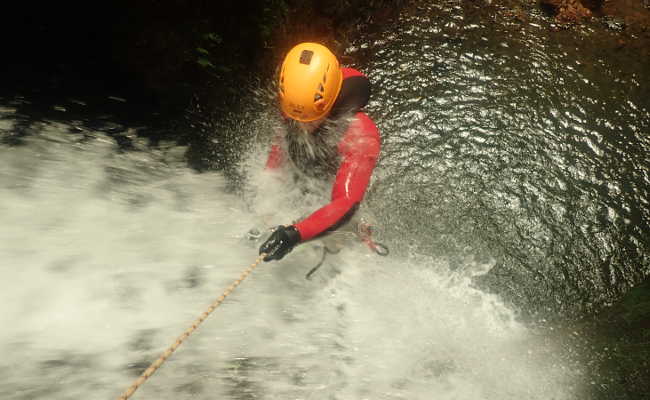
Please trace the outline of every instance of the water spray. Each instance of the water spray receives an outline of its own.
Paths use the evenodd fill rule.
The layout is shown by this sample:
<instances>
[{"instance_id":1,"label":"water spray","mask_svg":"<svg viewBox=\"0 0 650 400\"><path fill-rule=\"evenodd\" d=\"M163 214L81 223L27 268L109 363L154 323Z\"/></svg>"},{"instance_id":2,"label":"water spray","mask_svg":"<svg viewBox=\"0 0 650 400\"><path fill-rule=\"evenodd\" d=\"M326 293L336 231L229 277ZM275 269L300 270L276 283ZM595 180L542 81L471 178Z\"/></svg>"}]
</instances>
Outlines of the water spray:
<instances>
[{"instance_id":1,"label":"water spray","mask_svg":"<svg viewBox=\"0 0 650 400\"><path fill-rule=\"evenodd\" d=\"M193 323L159 358L150 365L117 400L128 400L142 384L159 369L162 365L171 355L198 327L234 290L243 280L247 278L260 263L267 254L263 252L240 276L240 277L231 284L220 297L215 300Z\"/></svg>"}]
</instances>

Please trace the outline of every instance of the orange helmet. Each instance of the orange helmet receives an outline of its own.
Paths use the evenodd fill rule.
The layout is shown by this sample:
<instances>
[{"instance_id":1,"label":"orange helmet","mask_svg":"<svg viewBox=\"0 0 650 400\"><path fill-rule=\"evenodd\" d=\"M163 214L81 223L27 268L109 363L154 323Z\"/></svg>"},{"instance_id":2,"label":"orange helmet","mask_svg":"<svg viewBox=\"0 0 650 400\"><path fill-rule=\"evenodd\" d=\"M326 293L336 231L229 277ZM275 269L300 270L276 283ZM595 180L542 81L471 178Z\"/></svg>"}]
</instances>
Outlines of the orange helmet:
<instances>
[{"instance_id":1,"label":"orange helmet","mask_svg":"<svg viewBox=\"0 0 650 400\"><path fill-rule=\"evenodd\" d=\"M325 116L331 109L340 91L343 79L339 63L335 55L323 45L306 42L293 47L287 54L281 67L279 81L279 96L282 111L290 118L303 122L315 121Z\"/></svg>"}]
</instances>

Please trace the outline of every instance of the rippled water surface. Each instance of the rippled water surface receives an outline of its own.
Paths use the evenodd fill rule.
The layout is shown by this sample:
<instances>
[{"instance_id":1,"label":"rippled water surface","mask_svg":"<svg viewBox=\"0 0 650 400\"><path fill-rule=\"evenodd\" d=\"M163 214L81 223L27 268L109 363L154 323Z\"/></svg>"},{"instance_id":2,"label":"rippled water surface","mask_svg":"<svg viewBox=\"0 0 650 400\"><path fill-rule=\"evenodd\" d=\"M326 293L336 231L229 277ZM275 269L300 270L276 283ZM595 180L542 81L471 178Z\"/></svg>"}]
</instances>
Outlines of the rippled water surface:
<instances>
[{"instance_id":1,"label":"rippled water surface","mask_svg":"<svg viewBox=\"0 0 650 400\"><path fill-rule=\"evenodd\" d=\"M607 304L650 272L650 137L650 60L638 60L633 54L611 49L611 36L598 27L558 32L552 22L537 13L519 19L498 7L482 11L480 5L455 2L437 2L408 11L395 24L359 43L355 51L369 60L367 67L375 87L373 109L386 139L380 176L372 194L390 232L397 237L412 232L411 242L424 253L462 259L469 254L496 259L497 264L482 282L528 313L573 315ZM387 198L401 207L384 206Z\"/></svg>"},{"instance_id":2,"label":"rippled water surface","mask_svg":"<svg viewBox=\"0 0 650 400\"><path fill-rule=\"evenodd\" d=\"M375 91L369 111L382 131L384 147L363 212L377 224L378 233L392 249L391 257L379 258L357 243L329 258L311 282L303 276L320 258L318 243L300 246L283 262L263 265L235 292L133 397L137 399L530 399L591 399L594 387L606 393L609 382L592 377L593 359L573 347L562 329L547 334L528 323L585 314L617 298L623 290L648 275L649 101L647 60L636 60L623 51L611 54L592 44L610 35L595 26L576 35L553 31L549 20L534 13L524 22L499 9L454 2L440 2L406 10L398 20L360 38L348 51L370 77ZM280 190L276 179L261 172L265 150L255 146L240 157L247 187L219 172L198 173L187 167L188 149L173 142L148 143L140 127L120 124L103 115L48 117L31 115L24 99L5 98L0 103L0 304L0 399L115 399L255 258L257 245L244 238L249 228L289 222L326 201L327 193L304 198L295 186ZM223 138L244 135L267 139L270 121L253 113L242 119L237 132L220 132L198 152L223 164Z\"/></svg>"}]
</instances>

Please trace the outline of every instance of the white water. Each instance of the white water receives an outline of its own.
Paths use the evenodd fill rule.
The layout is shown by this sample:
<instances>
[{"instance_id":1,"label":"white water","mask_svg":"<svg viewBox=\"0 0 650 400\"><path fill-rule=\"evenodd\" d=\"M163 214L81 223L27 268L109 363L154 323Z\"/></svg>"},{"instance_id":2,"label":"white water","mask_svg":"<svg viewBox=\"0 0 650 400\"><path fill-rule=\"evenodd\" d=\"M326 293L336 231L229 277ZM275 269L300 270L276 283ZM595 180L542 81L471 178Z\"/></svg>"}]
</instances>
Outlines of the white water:
<instances>
[{"instance_id":1,"label":"white water","mask_svg":"<svg viewBox=\"0 0 650 400\"><path fill-rule=\"evenodd\" d=\"M260 222L237 197L224 191L224 178L217 173L196 174L183 166L183 149L169 145L153 151L141 142L135 152L119 153L111 138L97 132L69 134L67 125L46 122L34 126L22 147L0 146L0 399L114 399L256 258L256 250L242 235ZM265 264L241 285L132 398L137 399L255 399L572 399L580 397L579 374L565 361L564 349L530 333L497 298L471 288L470 276L450 273L443 262L424 258L376 257L359 245L330 258L311 282L303 276L316 262L319 254L304 245L279 263ZM279 209L272 223L287 222L299 216L286 199L277 199L268 188L258 194L260 214ZM477 275L490 267L469 262L463 270ZM10 119L0 119L0 137L13 129ZM258 174L252 181L271 189L267 176ZM262 168L258 161L251 170Z\"/></svg>"}]
</instances>

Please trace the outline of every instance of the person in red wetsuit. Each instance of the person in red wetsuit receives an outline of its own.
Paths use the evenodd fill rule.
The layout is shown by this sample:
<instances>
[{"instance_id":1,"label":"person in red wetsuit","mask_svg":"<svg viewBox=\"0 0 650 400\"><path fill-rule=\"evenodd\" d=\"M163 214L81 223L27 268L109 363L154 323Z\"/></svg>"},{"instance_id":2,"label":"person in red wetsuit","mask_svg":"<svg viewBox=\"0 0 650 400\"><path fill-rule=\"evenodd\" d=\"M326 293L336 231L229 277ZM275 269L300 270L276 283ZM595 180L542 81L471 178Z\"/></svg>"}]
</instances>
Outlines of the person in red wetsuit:
<instances>
[{"instance_id":1,"label":"person in red wetsuit","mask_svg":"<svg viewBox=\"0 0 650 400\"><path fill-rule=\"evenodd\" d=\"M357 70L350 68L341 68L337 59L329 49L317 43L301 43L288 52L281 67L279 81L279 99L286 132L274 141L266 165L266 169L275 169L289 162L304 174L320 178L334 177L330 202L295 224L277 227L259 249L260 254L266 254L263 261L280 260L298 244L328 234L349 221L363 199L380 152L380 136L377 128L371 119L360 109L368 103L370 95L370 84L368 78Z\"/></svg>"}]
</instances>

